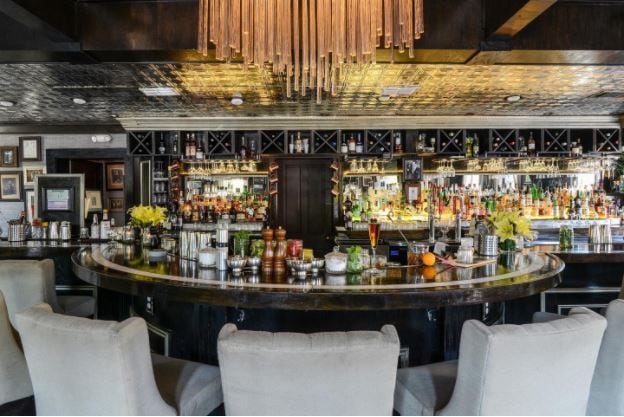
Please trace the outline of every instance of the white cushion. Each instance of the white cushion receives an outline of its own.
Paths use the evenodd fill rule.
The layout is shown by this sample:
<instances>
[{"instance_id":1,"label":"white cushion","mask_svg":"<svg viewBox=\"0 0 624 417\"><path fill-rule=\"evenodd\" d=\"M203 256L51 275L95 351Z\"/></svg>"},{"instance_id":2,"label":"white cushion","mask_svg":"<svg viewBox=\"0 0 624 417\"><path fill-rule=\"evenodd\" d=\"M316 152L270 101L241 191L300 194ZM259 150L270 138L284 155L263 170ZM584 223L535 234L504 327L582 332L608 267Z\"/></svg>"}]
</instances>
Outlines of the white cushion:
<instances>
[{"instance_id":1,"label":"white cushion","mask_svg":"<svg viewBox=\"0 0 624 417\"><path fill-rule=\"evenodd\" d=\"M399 349L399 340L394 326L384 326L381 332L362 331L350 332L332 332L309 334L238 331L233 324L227 324L219 333L218 348L226 413L230 415L391 415Z\"/></svg>"},{"instance_id":2,"label":"white cushion","mask_svg":"<svg viewBox=\"0 0 624 417\"><path fill-rule=\"evenodd\" d=\"M447 361L409 368L405 368L397 370L397 380L394 397L394 406L396 410L400 410L401 415L434 415L434 412L447 404L452 394L457 374L457 361Z\"/></svg>"},{"instance_id":3,"label":"white cushion","mask_svg":"<svg viewBox=\"0 0 624 417\"><path fill-rule=\"evenodd\" d=\"M178 415L186 416L207 415L220 405L223 401L219 368L194 362L152 354L154 374L159 391L165 401L170 405L176 408Z\"/></svg>"},{"instance_id":4,"label":"white cushion","mask_svg":"<svg viewBox=\"0 0 624 417\"><path fill-rule=\"evenodd\" d=\"M12 328L8 319L8 313L2 292L0 290L0 405L27 397L31 396L33 392L25 357L14 338Z\"/></svg>"}]
</instances>

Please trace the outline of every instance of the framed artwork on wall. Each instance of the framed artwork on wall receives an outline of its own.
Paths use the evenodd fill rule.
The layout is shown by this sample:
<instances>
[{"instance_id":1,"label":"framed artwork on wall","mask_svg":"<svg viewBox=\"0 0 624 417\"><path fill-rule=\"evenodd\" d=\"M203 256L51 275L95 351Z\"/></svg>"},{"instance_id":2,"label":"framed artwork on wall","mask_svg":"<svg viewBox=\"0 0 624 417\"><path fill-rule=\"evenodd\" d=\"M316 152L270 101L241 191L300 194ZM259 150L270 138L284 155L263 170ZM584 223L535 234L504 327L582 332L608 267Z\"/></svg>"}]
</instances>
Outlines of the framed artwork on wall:
<instances>
[{"instance_id":1,"label":"framed artwork on wall","mask_svg":"<svg viewBox=\"0 0 624 417\"><path fill-rule=\"evenodd\" d=\"M0 172L0 200L5 201L22 201L21 188L21 182L22 172Z\"/></svg>"},{"instance_id":2,"label":"framed artwork on wall","mask_svg":"<svg viewBox=\"0 0 624 417\"><path fill-rule=\"evenodd\" d=\"M36 176L46 174L46 165L33 165L31 166L23 166L23 183L24 187L29 187L34 186L34 181Z\"/></svg>"},{"instance_id":3,"label":"framed artwork on wall","mask_svg":"<svg viewBox=\"0 0 624 417\"><path fill-rule=\"evenodd\" d=\"M122 198L109 198L109 208L111 212L119 212L123 211L124 199Z\"/></svg>"},{"instance_id":4,"label":"framed artwork on wall","mask_svg":"<svg viewBox=\"0 0 624 417\"><path fill-rule=\"evenodd\" d=\"M93 211L101 211L103 207L102 206L102 194L100 190L86 190L85 193L85 213Z\"/></svg>"},{"instance_id":5,"label":"framed artwork on wall","mask_svg":"<svg viewBox=\"0 0 624 417\"><path fill-rule=\"evenodd\" d=\"M422 158L404 158L403 163L403 177L404 181L420 181L422 178Z\"/></svg>"},{"instance_id":6,"label":"framed artwork on wall","mask_svg":"<svg viewBox=\"0 0 624 417\"><path fill-rule=\"evenodd\" d=\"M107 190L123 190L124 180L124 163L111 163L106 165L106 182Z\"/></svg>"},{"instance_id":7,"label":"framed artwork on wall","mask_svg":"<svg viewBox=\"0 0 624 417\"><path fill-rule=\"evenodd\" d=\"M19 137L20 161L42 161L42 145L40 136L34 136L30 137Z\"/></svg>"},{"instance_id":8,"label":"framed artwork on wall","mask_svg":"<svg viewBox=\"0 0 624 417\"><path fill-rule=\"evenodd\" d=\"M0 166L5 167L17 167L19 163L18 158L18 147L0 147L0 154L1 158L0 162Z\"/></svg>"}]
</instances>

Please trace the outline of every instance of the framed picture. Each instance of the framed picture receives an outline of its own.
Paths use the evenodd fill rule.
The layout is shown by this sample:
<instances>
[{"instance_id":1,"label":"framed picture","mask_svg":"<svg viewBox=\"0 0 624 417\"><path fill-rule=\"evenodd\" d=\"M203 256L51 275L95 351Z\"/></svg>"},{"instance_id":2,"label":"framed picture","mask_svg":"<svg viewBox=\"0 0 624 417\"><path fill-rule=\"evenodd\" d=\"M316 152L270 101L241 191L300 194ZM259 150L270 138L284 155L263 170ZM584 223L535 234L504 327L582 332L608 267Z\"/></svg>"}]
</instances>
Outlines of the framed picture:
<instances>
[{"instance_id":1,"label":"framed picture","mask_svg":"<svg viewBox=\"0 0 624 417\"><path fill-rule=\"evenodd\" d=\"M403 163L403 176L404 181L418 181L422 180L422 158L404 158Z\"/></svg>"},{"instance_id":2,"label":"framed picture","mask_svg":"<svg viewBox=\"0 0 624 417\"><path fill-rule=\"evenodd\" d=\"M35 165L33 166L23 166L23 183L24 187L34 186L34 181L36 176L46 174L46 165Z\"/></svg>"},{"instance_id":3,"label":"framed picture","mask_svg":"<svg viewBox=\"0 0 624 417\"><path fill-rule=\"evenodd\" d=\"M34 188L29 190L25 190L24 208L26 215L27 221L32 224L34 218L35 204L35 192Z\"/></svg>"},{"instance_id":4,"label":"framed picture","mask_svg":"<svg viewBox=\"0 0 624 417\"><path fill-rule=\"evenodd\" d=\"M86 190L85 193L85 213L92 211L101 211L103 207L102 206L102 195L100 190Z\"/></svg>"},{"instance_id":5,"label":"framed picture","mask_svg":"<svg viewBox=\"0 0 624 417\"><path fill-rule=\"evenodd\" d=\"M19 162L18 159L18 147L0 147L1 159L0 166L5 167L17 167Z\"/></svg>"},{"instance_id":6,"label":"framed picture","mask_svg":"<svg viewBox=\"0 0 624 417\"><path fill-rule=\"evenodd\" d=\"M32 137L19 137L20 161L42 161L42 151L41 136L34 136Z\"/></svg>"},{"instance_id":7,"label":"framed picture","mask_svg":"<svg viewBox=\"0 0 624 417\"><path fill-rule=\"evenodd\" d=\"M20 181L22 176L22 172L2 172L0 175L0 200L5 201L22 201L21 190L21 186Z\"/></svg>"},{"instance_id":8,"label":"framed picture","mask_svg":"<svg viewBox=\"0 0 624 417\"><path fill-rule=\"evenodd\" d=\"M111 212L119 212L123 211L124 199L122 198L109 198L109 208Z\"/></svg>"},{"instance_id":9,"label":"framed picture","mask_svg":"<svg viewBox=\"0 0 624 417\"><path fill-rule=\"evenodd\" d=\"M124 180L124 163L112 163L106 165L106 184L108 190L123 190Z\"/></svg>"}]
</instances>

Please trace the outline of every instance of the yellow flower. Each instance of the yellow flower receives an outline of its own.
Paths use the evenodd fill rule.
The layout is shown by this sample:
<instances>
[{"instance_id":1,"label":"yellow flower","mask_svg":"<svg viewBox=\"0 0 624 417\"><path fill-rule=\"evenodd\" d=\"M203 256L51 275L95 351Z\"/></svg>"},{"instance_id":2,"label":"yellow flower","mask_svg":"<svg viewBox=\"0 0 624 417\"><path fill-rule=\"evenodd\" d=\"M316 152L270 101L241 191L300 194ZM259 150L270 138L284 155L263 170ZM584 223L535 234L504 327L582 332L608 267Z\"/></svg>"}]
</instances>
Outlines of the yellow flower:
<instances>
[{"instance_id":1,"label":"yellow flower","mask_svg":"<svg viewBox=\"0 0 624 417\"><path fill-rule=\"evenodd\" d=\"M495 233L501 240L514 239L518 236L521 236L529 239L533 238L533 234L530 229L531 225L530 221L524 217L518 212L497 212L499 213L494 213L488 217L488 220L494 229Z\"/></svg>"},{"instance_id":2,"label":"yellow flower","mask_svg":"<svg viewBox=\"0 0 624 417\"><path fill-rule=\"evenodd\" d=\"M148 206L138 205L140 206L135 206L129 209L128 212L130 215L132 223L141 227L148 227L152 225L158 225L162 223L166 220L166 209L162 207L156 206Z\"/></svg>"}]
</instances>

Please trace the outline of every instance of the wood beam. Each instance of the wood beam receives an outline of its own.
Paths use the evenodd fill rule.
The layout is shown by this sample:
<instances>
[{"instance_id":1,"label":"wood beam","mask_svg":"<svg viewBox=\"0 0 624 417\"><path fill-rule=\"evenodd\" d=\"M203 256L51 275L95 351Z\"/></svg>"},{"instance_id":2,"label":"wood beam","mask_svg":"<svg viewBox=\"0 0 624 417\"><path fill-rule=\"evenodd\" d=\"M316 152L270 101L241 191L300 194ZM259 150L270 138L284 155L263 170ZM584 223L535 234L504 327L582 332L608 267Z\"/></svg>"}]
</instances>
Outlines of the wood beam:
<instances>
[{"instance_id":1,"label":"wood beam","mask_svg":"<svg viewBox=\"0 0 624 417\"><path fill-rule=\"evenodd\" d=\"M525 28L533 21L556 3L558 0L529 0L526 4L504 23L490 36L488 40L498 39L502 38L507 39L513 38Z\"/></svg>"}]
</instances>

